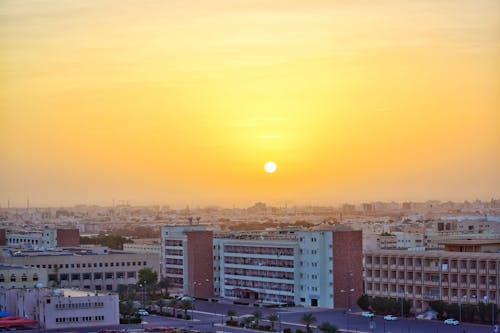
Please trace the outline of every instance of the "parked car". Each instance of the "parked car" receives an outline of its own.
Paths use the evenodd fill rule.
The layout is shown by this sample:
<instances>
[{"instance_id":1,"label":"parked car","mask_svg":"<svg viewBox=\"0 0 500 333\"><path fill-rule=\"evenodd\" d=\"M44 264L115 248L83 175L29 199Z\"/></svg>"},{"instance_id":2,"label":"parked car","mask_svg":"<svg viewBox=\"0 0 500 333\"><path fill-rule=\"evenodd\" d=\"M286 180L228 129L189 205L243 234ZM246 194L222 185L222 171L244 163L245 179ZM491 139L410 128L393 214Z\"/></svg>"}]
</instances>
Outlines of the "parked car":
<instances>
[{"instance_id":1,"label":"parked car","mask_svg":"<svg viewBox=\"0 0 500 333\"><path fill-rule=\"evenodd\" d=\"M451 325L459 325L459 321L455 319L451 318L447 318L449 319L444 320L444 324Z\"/></svg>"},{"instance_id":2,"label":"parked car","mask_svg":"<svg viewBox=\"0 0 500 333\"><path fill-rule=\"evenodd\" d=\"M391 315L387 315L383 317L385 319L383 320L391 321L395 321L399 318L397 316Z\"/></svg>"},{"instance_id":3,"label":"parked car","mask_svg":"<svg viewBox=\"0 0 500 333\"><path fill-rule=\"evenodd\" d=\"M149 314L149 312L143 309L140 309L136 312L141 316L148 316Z\"/></svg>"},{"instance_id":4,"label":"parked car","mask_svg":"<svg viewBox=\"0 0 500 333\"><path fill-rule=\"evenodd\" d=\"M362 314L363 317L371 318L374 317L374 313L373 313L369 311L363 311Z\"/></svg>"}]
</instances>

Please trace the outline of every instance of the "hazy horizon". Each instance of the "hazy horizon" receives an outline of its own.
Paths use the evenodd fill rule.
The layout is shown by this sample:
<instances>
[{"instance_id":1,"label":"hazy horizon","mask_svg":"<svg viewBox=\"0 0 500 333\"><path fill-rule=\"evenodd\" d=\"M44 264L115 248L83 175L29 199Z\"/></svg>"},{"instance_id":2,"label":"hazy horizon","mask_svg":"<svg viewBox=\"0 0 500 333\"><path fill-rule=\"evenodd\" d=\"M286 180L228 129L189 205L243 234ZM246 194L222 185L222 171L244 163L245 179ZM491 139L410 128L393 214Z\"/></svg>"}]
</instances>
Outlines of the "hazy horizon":
<instances>
[{"instance_id":1,"label":"hazy horizon","mask_svg":"<svg viewBox=\"0 0 500 333\"><path fill-rule=\"evenodd\" d=\"M489 200L500 196L500 2L495 0L467 0L293 1L230 0L140 1L28 1L5 0L0 5L0 205L25 206L27 197L35 205L111 204L113 199L140 204L246 206L258 201L316 205L365 201ZM264 172L265 161L276 161L276 173Z\"/></svg>"}]
</instances>

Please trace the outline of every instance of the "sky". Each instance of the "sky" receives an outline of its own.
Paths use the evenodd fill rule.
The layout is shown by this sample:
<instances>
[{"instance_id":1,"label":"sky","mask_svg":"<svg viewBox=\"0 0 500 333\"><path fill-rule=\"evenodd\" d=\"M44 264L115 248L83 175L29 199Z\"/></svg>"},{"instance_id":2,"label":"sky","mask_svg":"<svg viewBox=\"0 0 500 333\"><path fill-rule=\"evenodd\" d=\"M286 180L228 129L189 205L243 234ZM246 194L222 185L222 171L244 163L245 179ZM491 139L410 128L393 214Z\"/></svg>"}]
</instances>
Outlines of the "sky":
<instances>
[{"instance_id":1,"label":"sky","mask_svg":"<svg viewBox=\"0 0 500 333\"><path fill-rule=\"evenodd\" d=\"M24 205L28 196L32 205L112 204L113 200L139 204L247 206L259 200L270 203L327 204L381 200L487 200L500 197L500 2L496 0L286 0L168 0L80 0L1 0L0 5L0 206ZM276 173L265 173L264 163L271 160L277 163Z\"/></svg>"}]
</instances>

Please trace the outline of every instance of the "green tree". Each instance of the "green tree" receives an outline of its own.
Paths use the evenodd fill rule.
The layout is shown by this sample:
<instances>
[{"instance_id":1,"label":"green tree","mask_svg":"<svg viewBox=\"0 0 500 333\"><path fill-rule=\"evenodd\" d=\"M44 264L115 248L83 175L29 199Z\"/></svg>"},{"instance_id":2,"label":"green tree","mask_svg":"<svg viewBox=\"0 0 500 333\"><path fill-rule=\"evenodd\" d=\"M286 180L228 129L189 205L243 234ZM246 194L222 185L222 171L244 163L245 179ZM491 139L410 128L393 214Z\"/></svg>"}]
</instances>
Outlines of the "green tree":
<instances>
[{"instance_id":1,"label":"green tree","mask_svg":"<svg viewBox=\"0 0 500 333\"><path fill-rule=\"evenodd\" d=\"M437 300L439 301L430 301L429 304L430 308L435 311L437 312L438 316L439 319L443 319L446 311L447 303L443 302L445 301Z\"/></svg>"},{"instance_id":2,"label":"green tree","mask_svg":"<svg viewBox=\"0 0 500 333\"><path fill-rule=\"evenodd\" d=\"M158 275L155 271L148 267L147 267L140 269L138 273L138 284L143 284L147 286L152 286L157 283L158 279Z\"/></svg>"},{"instance_id":3,"label":"green tree","mask_svg":"<svg viewBox=\"0 0 500 333\"><path fill-rule=\"evenodd\" d=\"M159 305L160 311L161 312L163 312L163 308L167 306L168 306L169 302L164 299L160 299L157 303L158 307Z\"/></svg>"},{"instance_id":4,"label":"green tree","mask_svg":"<svg viewBox=\"0 0 500 333\"><path fill-rule=\"evenodd\" d=\"M187 311L193 308L193 303L192 301L187 299L183 299L182 301L181 299L180 306L179 304L180 309L184 310L184 316L186 319L188 314Z\"/></svg>"},{"instance_id":5,"label":"green tree","mask_svg":"<svg viewBox=\"0 0 500 333\"><path fill-rule=\"evenodd\" d=\"M307 333L311 333L312 332L310 326L317 321L316 317L311 313L306 313L305 315L304 313L300 320L306 327L306 331Z\"/></svg>"},{"instance_id":6,"label":"green tree","mask_svg":"<svg viewBox=\"0 0 500 333\"><path fill-rule=\"evenodd\" d=\"M175 298L172 298L169 302L168 306L171 308L172 308L172 313L175 318L176 315L176 309L177 309L179 305L179 301Z\"/></svg>"},{"instance_id":7,"label":"green tree","mask_svg":"<svg viewBox=\"0 0 500 333\"><path fill-rule=\"evenodd\" d=\"M329 322L322 322L321 324L317 326L318 329L324 333L336 333L338 330L338 328L334 325Z\"/></svg>"},{"instance_id":8,"label":"green tree","mask_svg":"<svg viewBox=\"0 0 500 333\"><path fill-rule=\"evenodd\" d=\"M254 319L257 327L259 326L259 322L263 317L263 315L261 311L255 311L253 314Z\"/></svg>"},{"instance_id":9,"label":"green tree","mask_svg":"<svg viewBox=\"0 0 500 333\"><path fill-rule=\"evenodd\" d=\"M231 323L233 321L233 317L237 315L237 312L236 311L231 309L232 310L228 310L227 312L227 316L231 317L230 318Z\"/></svg>"},{"instance_id":10,"label":"green tree","mask_svg":"<svg viewBox=\"0 0 500 333\"><path fill-rule=\"evenodd\" d=\"M267 319L271 324L271 330L274 331L275 322L279 320L279 318L277 314L274 313L270 314L267 318Z\"/></svg>"},{"instance_id":11,"label":"green tree","mask_svg":"<svg viewBox=\"0 0 500 333\"><path fill-rule=\"evenodd\" d=\"M357 301L357 304L361 309L365 310L365 311L369 309L370 305L370 300L368 295L364 294L360 296Z\"/></svg>"},{"instance_id":12,"label":"green tree","mask_svg":"<svg viewBox=\"0 0 500 333\"><path fill-rule=\"evenodd\" d=\"M168 296L168 291L172 284L172 283L169 277L165 276L162 276L157 284L157 286L160 290L160 294L163 296Z\"/></svg>"},{"instance_id":13,"label":"green tree","mask_svg":"<svg viewBox=\"0 0 500 333\"><path fill-rule=\"evenodd\" d=\"M133 302L129 300L125 301L123 301L119 303L119 311L122 316L126 319L130 318L134 313L134 311Z\"/></svg>"}]
</instances>

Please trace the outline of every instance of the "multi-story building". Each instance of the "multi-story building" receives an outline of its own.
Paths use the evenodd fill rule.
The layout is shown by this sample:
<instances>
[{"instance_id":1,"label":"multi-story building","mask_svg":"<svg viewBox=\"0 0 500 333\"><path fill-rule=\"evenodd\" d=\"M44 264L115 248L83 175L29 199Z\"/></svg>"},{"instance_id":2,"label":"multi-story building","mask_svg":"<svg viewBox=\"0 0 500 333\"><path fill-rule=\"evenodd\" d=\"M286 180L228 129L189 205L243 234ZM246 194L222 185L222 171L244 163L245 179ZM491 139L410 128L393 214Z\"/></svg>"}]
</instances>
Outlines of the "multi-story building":
<instances>
[{"instance_id":1,"label":"multi-story building","mask_svg":"<svg viewBox=\"0 0 500 333\"><path fill-rule=\"evenodd\" d=\"M367 295L397 298L403 297L411 301L413 307L412 311L417 312L427 309L429 301L440 300L450 303L456 303L460 304L469 303L475 304L481 301L500 304L500 253L462 252L456 252L440 250L430 251L381 250L369 250L364 253L365 265L365 290Z\"/></svg>"},{"instance_id":2,"label":"multi-story building","mask_svg":"<svg viewBox=\"0 0 500 333\"><path fill-rule=\"evenodd\" d=\"M0 237L0 246L1 245L5 245L10 247L34 249L50 249L58 247L71 247L80 245L79 234L79 229L55 229L45 228L45 229L38 231L7 232L3 230L4 236ZM1 241L5 236L5 240L4 244Z\"/></svg>"},{"instance_id":3,"label":"multi-story building","mask_svg":"<svg viewBox=\"0 0 500 333\"><path fill-rule=\"evenodd\" d=\"M231 299L241 299L269 303L293 303L305 306L334 307L349 307L362 293L362 244L361 231L320 230L310 231L300 231L296 230L265 232L218 233L214 236L202 226L189 226L162 227L162 259L163 273L176 283L182 293L197 297L205 297L218 296ZM206 292L205 296L200 295L202 290ZM206 273L210 266L211 274ZM198 269L202 264L203 270Z\"/></svg>"},{"instance_id":4,"label":"multi-story building","mask_svg":"<svg viewBox=\"0 0 500 333\"><path fill-rule=\"evenodd\" d=\"M46 269L17 265L12 265L4 264L0 263L0 289L21 288L33 288L35 284L39 283L44 286L48 285L47 284L47 273Z\"/></svg>"},{"instance_id":5,"label":"multi-story building","mask_svg":"<svg viewBox=\"0 0 500 333\"><path fill-rule=\"evenodd\" d=\"M16 289L0 290L0 303L5 304L3 311L7 311L13 314L38 321L42 329L48 330L76 328L84 328L98 326L119 325L119 302L118 295L112 293L100 294L95 292L91 293L84 291L69 289L60 289L34 288L32 289Z\"/></svg>"},{"instance_id":6,"label":"multi-story building","mask_svg":"<svg viewBox=\"0 0 500 333\"><path fill-rule=\"evenodd\" d=\"M106 248L94 249L69 248L58 251L17 251L7 256L0 256L0 262L37 268L47 269L47 286L62 288L79 288L85 290L97 290L116 291L119 284L136 284L138 280L138 271L143 268L148 267L157 272L159 271L159 256L155 254L144 254L110 250Z\"/></svg>"},{"instance_id":7,"label":"multi-story building","mask_svg":"<svg viewBox=\"0 0 500 333\"><path fill-rule=\"evenodd\" d=\"M123 244L123 250L128 252L141 253L145 253L143 254L150 253L157 254L159 255L161 251L161 245L159 244L136 243L135 243L127 243Z\"/></svg>"}]
</instances>

